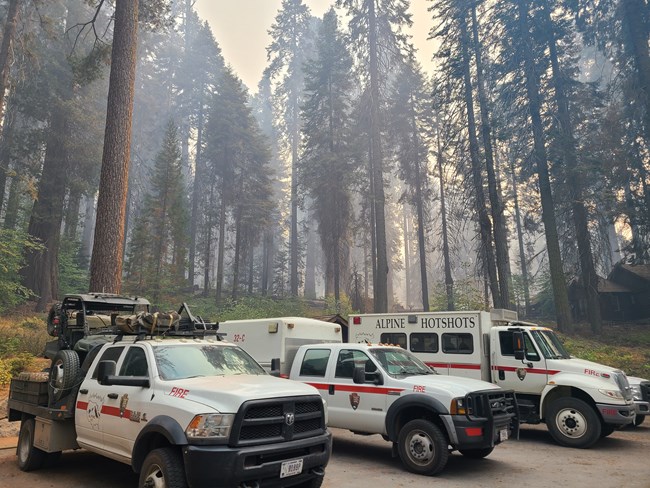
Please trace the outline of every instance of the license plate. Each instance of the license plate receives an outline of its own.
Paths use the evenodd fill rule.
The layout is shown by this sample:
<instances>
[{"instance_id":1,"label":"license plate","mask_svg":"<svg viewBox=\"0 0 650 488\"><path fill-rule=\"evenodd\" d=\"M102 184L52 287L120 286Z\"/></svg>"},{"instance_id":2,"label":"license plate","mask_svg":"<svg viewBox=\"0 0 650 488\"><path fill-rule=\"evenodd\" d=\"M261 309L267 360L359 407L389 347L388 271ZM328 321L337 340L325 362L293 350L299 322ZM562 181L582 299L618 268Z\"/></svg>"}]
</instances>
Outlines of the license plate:
<instances>
[{"instance_id":1,"label":"license plate","mask_svg":"<svg viewBox=\"0 0 650 488\"><path fill-rule=\"evenodd\" d=\"M501 429L500 432L500 441L502 442L507 440L509 436L508 429Z\"/></svg>"},{"instance_id":2,"label":"license plate","mask_svg":"<svg viewBox=\"0 0 650 488\"><path fill-rule=\"evenodd\" d=\"M286 461L282 463L281 468L280 478L290 477L301 473L303 466L303 459L296 459L298 460Z\"/></svg>"}]
</instances>

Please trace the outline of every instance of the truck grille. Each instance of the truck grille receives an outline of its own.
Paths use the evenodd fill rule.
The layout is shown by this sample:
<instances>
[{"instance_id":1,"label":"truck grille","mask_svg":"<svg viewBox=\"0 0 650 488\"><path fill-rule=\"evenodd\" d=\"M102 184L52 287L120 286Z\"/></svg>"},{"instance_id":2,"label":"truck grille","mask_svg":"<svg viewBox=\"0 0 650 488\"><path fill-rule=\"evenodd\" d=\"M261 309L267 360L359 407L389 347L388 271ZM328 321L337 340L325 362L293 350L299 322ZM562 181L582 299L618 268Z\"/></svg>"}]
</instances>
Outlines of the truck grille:
<instances>
[{"instance_id":1,"label":"truck grille","mask_svg":"<svg viewBox=\"0 0 650 488\"><path fill-rule=\"evenodd\" d=\"M650 402L650 381L640 382L640 387L642 398L643 401Z\"/></svg>"},{"instance_id":2,"label":"truck grille","mask_svg":"<svg viewBox=\"0 0 650 488\"><path fill-rule=\"evenodd\" d=\"M262 444L283 442L315 436L324 433L326 429L324 418L323 404L320 396L277 398L266 400L256 400L245 402L237 414L231 435L231 445L236 446L258 445Z\"/></svg>"},{"instance_id":3,"label":"truck grille","mask_svg":"<svg viewBox=\"0 0 650 488\"><path fill-rule=\"evenodd\" d=\"M467 396L467 403L470 408L470 417L487 419L491 418L510 417L518 417L517 405L514 392L510 391L490 391L476 392L472 393Z\"/></svg>"}]
</instances>

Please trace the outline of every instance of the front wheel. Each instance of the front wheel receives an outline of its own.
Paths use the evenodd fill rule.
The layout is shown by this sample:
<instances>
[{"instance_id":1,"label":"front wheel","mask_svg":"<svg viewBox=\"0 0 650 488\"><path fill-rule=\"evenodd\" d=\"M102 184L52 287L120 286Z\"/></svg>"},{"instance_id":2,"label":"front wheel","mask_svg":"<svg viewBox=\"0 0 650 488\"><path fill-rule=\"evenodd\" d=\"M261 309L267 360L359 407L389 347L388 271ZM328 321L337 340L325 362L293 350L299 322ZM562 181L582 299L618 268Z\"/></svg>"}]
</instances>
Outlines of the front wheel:
<instances>
[{"instance_id":1,"label":"front wheel","mask_svg":"<svg viewBox=\"0 0 650 488\"><path fill-rule=\"evenodd\" d=\"M187 488L187 483L183 463L178 449L169 447L152 450L145 459L140 473L139 488Z\"/></svg>"},{"instance_id":2,"label":"front wheel","mask_svg":"<svg viewBox=\"0 0 650 488\"><path fill-rule=\"evenodd\" d=\"M634 423L634 426L638 426L642 424L644 421L646 416L644 415L636 415Z\"/></svg>"},{"instance_id":3,"label":"front wheel","mask_svg":"<svg viewBox=\"0 0 650 488\"><path fill-rule=\"evenodd\" d=\"M551 435L560 445L577 448L587 448L591 446L600 439L602 430L601 426L601 422L595 410L587 403L577 398L571 397L565 397L553 401L549 406L546 417L546 423Z\"/></svg>"},{"instance_id":4,"label":"front wheel","mask_svg":"<svg viewBox=\"0 0 650 488\"><path fill-rule=\"evenodd\" d=\"M26 472L38 469L42 467L47 457L47 452L34 447L35 421L34 417L22 420L21 424L16 452L18 460L18 465L19 469Z\"/></svg>"},{"instance_id":5,"label":"front wheel","mask_svg":"<svg viewBox=\"0 0 650 488\"><path fill-rule=\"evenodd\" d=\"M409 422L400 430L398 440L398 450L400 458L409 471L419 474L428 475L434 475L441 471L446 465L449 454L447 440L438 427L430 421L417 419Z\"/></svg>"},{"instance_id":6,"label":"front wheel","mask_svg":"<svg viewBox=\"0 0 650 488\"><path fill-rule=\"evenodd\" d=\"M486 457L493 452L494 447L488 447L490 448L476 449L459 449L459 452L464 456L471 459L481 459Z\"/></svg>"}]
</instances>

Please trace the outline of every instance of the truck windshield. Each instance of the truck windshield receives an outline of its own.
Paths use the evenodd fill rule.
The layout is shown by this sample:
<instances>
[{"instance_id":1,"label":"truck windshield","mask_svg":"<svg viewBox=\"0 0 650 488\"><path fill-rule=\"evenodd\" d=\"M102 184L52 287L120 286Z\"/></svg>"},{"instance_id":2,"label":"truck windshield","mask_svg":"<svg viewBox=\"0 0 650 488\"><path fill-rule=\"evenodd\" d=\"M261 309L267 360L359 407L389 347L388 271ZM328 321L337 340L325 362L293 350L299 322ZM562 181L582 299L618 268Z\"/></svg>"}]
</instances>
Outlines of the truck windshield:
<instances>
[{"instance_id":1,"label":"truck windshield","mask_svg":"<svg viewBox=\"0 0 650 488\"><path fill-rule=\"evenodd\" d=\"M545 330L532 330L531 333L540 350L546 359L568 359L571 357L560 341L556 334L551 331Z\"/></svg>"},{"instance_id":2,"label":"truck windshield","mask_svg":"<svg viewBox=\"0 0 650 488\"><path fill-rule=\"evenodd\" d=\"M374 348L369 351L382 366L385 371L392 376L436 374L431 369L415 356L411 353L401 348Z\"/></svg>"},{"instance_id":3,"label":"truck windshield","mask_svg":"<svg viewBox=\"0 0 650 488\"><path fill-rule=\"evenodd\" d=\"M263 375L267 374L263 368L245 352L241 348L225 346L188 344L188 345L162 345L154 348L154 354L159 374L162 380L175 380L195 377L241 375Z\"/></svg>"}]
</instances>

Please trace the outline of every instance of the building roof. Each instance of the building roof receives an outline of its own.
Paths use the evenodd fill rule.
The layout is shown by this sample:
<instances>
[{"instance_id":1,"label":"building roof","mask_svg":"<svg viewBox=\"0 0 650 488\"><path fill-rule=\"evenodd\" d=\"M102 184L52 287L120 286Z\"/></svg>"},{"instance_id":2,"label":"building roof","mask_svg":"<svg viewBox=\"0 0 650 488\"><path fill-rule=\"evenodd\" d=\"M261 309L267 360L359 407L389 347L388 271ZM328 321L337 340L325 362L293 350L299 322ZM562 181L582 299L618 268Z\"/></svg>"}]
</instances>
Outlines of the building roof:
<instances>
[{"instance_id":1,"label":"building roof","mask_svg":"<svg viewBox=\"0 0 650 488\"><path fill-rule=\"evenodd\" d=\"M618 283L609 280L601 277L599 277L598 288L598 293L632 293L631 289Z\"/></svg>"},{"instance_id":2,"label":"building roof","mask_svg":"<svg viewBox=\"0 0 650 488\"><path fill-rule=\"evenodd\" d=\"M636 265L624 264L618 265L623 269L640 277L645 280L650 281L650 264L640 264Z\"/></svg>"}]
</instances>

